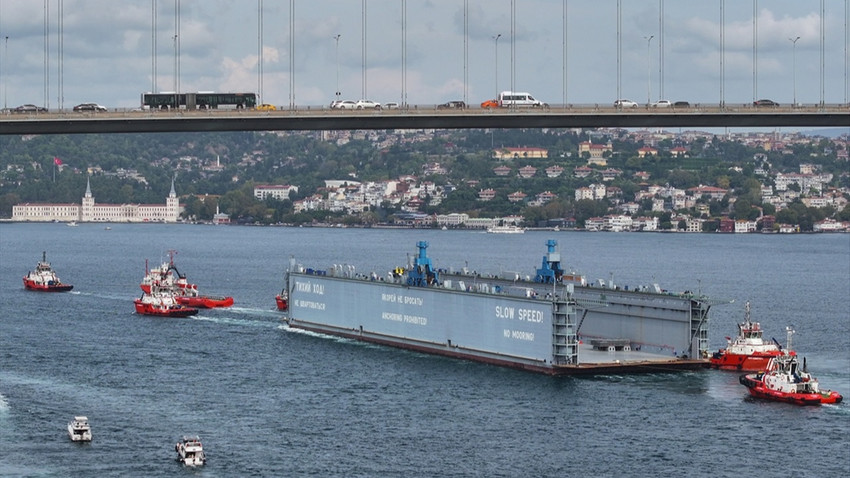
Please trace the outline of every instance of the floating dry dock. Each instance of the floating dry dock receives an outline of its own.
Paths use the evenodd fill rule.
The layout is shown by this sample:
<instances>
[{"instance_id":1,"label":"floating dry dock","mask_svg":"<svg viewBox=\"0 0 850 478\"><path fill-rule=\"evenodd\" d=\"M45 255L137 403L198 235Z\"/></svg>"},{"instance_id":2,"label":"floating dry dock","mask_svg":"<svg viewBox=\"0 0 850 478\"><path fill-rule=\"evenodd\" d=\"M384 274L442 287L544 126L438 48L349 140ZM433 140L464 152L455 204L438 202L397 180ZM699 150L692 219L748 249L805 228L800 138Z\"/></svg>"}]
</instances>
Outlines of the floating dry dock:
<instances>
[{"instance_id":1,"label":"floating dry dock","mask_svg":"<svg viewBox=\"0 0 850 478\"><path fill-rule=\"evenodd\" d=\"M326 270L305 268L291 260L285 284L290 299L287 320L290 327L413 350L554 375L649 372L687 370L707 367L709 311L713 302L689 293L671 294L658 288L630 290L609 284L589 285L583 277L565 272L561 267L556 240L547 241L548 250L533 280L516 277L486 277L463 270L458 272L434 268L426 252L427 242L418 242L418 254L408 264L383 275L357 273L352 265L335 265Z\"/></svg>"}]
</instances>

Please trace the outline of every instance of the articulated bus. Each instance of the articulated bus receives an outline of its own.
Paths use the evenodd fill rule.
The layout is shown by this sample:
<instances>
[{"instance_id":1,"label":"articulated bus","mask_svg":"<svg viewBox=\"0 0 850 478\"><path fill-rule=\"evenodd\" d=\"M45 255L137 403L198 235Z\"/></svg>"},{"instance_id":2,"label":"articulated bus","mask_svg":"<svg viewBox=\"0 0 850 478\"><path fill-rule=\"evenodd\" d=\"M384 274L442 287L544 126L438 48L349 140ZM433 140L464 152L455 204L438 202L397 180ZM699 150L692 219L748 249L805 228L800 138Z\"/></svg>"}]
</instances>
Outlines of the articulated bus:
<instances>
[{"instance_id":1,"label":"articulated bus","mask_svg":"<svg viewBox=\"0 0 850 478\"><path fill-rule=\"evenodd\" d=\"M185 109L189 110L202 109L217 109L221 107L240 109L253 109L256 105L256 93L224 93L208 92L186 93L162 92L160 93L143 93L141 99L142 107L153 109Z\"/></svg>"}]
</instances>

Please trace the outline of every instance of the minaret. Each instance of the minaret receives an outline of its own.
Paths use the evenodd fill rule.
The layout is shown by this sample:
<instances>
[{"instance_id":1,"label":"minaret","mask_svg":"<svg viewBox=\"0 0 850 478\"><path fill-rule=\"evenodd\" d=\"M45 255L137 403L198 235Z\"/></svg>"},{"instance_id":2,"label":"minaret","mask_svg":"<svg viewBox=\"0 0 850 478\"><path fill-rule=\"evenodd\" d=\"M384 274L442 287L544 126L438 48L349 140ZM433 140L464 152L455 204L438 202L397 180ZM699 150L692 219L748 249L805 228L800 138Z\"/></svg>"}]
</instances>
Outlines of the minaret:
<instances>
[{"instance_id":1,"label":"minaret","mask_svg":"<svg viewBox=\"0 0 850 478\"><path fill-rule=\"evenodd\" d=\"M166 200L166 222L177 222L180 213L179 206L179 200L176 194L175 187L175 178L173 176L171 184L171 189L167 199Z\"/></svg>"},{"instance_id":2,"label":"minaret","mask_svg":"<svg viewBox=\"0 0 850 478\"><path fill-rule=\"evenodd\" d=\"M81 206L79 221L84 222L93 221L93 212L95 201L91 191L90 182L90 175L87 179L87 185L85 194L82 200L82 208Z\"/></svg>"}]
</instances>

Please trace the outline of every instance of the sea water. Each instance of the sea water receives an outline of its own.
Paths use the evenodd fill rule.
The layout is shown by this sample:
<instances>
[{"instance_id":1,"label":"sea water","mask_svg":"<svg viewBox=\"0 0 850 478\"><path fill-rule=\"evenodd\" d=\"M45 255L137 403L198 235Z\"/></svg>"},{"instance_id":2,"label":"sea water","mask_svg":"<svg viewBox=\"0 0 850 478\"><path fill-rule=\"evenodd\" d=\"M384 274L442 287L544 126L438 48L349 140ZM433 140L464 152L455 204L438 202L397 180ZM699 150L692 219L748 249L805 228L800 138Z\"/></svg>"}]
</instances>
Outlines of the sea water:
<instances>
[{"instance_id":1,"label":"sea water","mask_svg":"<svg viewBox=\"0 0 850 478\"><path fill-rule=\"evenodd\" d=\"M850 475L850 236L544 232L508 236L452 230L298 228L143 224L80 225L3 223L0 234L0 476L185 476L187 470L175 461L174 445L183 434L200 435L209 462L193 473L203 476L723 476L759 475L842 476ZM766 335L785 344L787 325L796 329L792 344L822 385L849 397L843 404L806 408L751 399L735 373L709 370L685 373L556 378L287 329L274 305L289 260L323 270L334 264L352 264L359 272L384 274L406 264L421 239L430 242L428 253L437 268L470 269L483 274L512 271L531 276L545 255L547 239L557 239L564 267L629 288L656 283L673 292L688 290L715 298L710 329L712 351L725 345L724 336L735 334L748 300ZM233 308L206 310L188 319L153 318L134 314L133 302L146 269L167 260L172 249L176 266L202 293L234 296ZM62 281L75 285L71 293L51 294L24 291L21 278L40 261L43 250ZM76 415L88 415L94 438L90 445L70 442L65 425Z\"/></svg>"}]
</instances>

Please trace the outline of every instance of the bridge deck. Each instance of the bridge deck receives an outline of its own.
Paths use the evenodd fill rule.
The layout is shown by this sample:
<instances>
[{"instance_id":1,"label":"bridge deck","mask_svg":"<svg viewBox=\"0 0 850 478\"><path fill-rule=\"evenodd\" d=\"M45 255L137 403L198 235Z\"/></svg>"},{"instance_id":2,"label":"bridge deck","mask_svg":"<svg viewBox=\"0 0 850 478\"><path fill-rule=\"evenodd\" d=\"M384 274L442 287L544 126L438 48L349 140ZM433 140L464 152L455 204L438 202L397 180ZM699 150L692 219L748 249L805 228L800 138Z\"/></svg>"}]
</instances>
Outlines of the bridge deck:
<instances>
[{"instance_id":1,"label":"bridge deck","mask_svg":"<svg viewBox=\"0 0 850 478\"><path fill-rule=\"evenodd\" d=\"M272 111L234 110L160 111L113 111L102 113L53 112L34 114L0 114L0 134L63 134L88 133L179 132L229 131L407 129L528 128L661 127L850 127L850 105L761 108L749 106L721 107L713 106L667 109L641 108L626 110L591 105L586 106L553 107L545 109L485 109L439 110L433 107L426 107L373 111L340 111L319 107Z\"/></svg>"}]
</instances>

